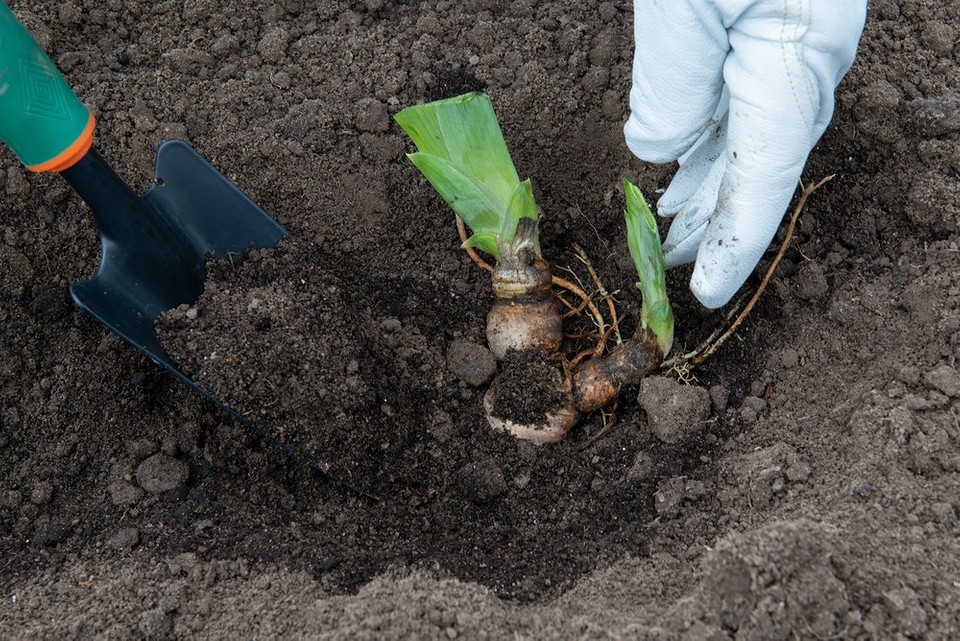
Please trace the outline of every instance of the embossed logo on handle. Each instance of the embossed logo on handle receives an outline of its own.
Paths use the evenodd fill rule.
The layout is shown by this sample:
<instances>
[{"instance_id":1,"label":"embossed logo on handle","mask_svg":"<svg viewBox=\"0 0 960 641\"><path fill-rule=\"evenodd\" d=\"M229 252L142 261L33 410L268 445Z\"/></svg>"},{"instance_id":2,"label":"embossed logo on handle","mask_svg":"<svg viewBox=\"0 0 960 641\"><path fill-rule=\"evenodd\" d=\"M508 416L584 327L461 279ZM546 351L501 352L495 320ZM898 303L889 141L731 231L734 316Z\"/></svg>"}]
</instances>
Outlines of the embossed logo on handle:
<instances>
[{"instance_id":1,"label":"embossed logo on handle","mask_svg":"<svg viewBox=\"0 0 960 641\"><path fill-rule=\"evenodd\" d=\"M41 116L57 120L68 120L70 116L62 89L63 83L58 80L57 74L47 67L22 58L19 63L21 79L23 83L23 107L25 111Z\"/></svg>"}]
</instances>

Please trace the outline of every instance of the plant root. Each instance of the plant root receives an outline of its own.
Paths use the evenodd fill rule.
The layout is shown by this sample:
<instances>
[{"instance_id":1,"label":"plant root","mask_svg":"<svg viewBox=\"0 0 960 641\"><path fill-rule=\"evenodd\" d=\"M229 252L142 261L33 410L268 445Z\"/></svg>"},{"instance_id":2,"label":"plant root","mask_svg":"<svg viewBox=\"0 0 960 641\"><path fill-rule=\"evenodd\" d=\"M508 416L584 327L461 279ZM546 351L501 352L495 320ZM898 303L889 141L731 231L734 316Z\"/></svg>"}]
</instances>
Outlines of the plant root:
<instances>
[{"instance_id":1,"label":"plant root","mask_svg":"<svg viewBox=\"0 0 960 641\"><path fill-rule=\"evenodd\" d=\"M606 332L607 325L604 317L592 300L581 288L569 281L560 277L552 276L552 285L569 291L583 300L582 306L587 308L599 330L600 338L598 344L593 351L596 356L602 355L605 349L607 330Z\"/></svg>"},{"instance_id":2,"label":"plant root","mask_svg":"<svg viewBox=\"0 0 960 641\"><path fill-rule=\"evenodd\" d=\"M602 358L607 343L611 334L616 332L619 338L619 324L620 320L619 317L616 323L608 327L606 331L597 338L597 346L593 348L584 350L576 355L574 358L569 361L571 369L588 358ZM581 336L573 335L572 338L584 338ZM623 340L619 340L618 346L623 344ZM594 337L591 333L588 337Z\"/></svg>"},{"instance_id":3,"label":"plant root","mask_svg":"<svg viewBox=\"0 0 960 641\"><path fill-rule=\"evenodd\" d=\"M572 247L579 260L583 263L595 285L600 296L606 303L610 314L611 321L610 325L616 336L616 342L618 345L622 343L622 338L619 331L619 322L616 307L612 295L607 291L592 264L587 254L579 244L574 243Z\"/></svg>"},{"instance_id":4,"label":"plant root","mask_svg":"<svg viewBox=\"0 0 960 641\"><path fill-rule=\"evenodd\" d=\"M739 328L753 309L769 283L792 241L797 221L805 206L810 195L836 176L828 175L812 185L804 187L792 212L785 232L785 236L776 255L767 269L757 289L745 304L740 308L746 296L741 297L735 304L732 311L726 317L727 322L737 312L736 317L723 332L718 328L702 343L692 351L664 362L663 367L671 370L682 371L689 377L691 370L701 364L718 350Z\"/></svg>"},{"instance_id":5,"label":"plant root","mask_svg":"<svg viewBox=\"0 0 960 641\"><path fill-rule=\"evenodd\" d=\"M599 431L588 439L580 449L587 449L610 432L617 422L617 416L616 412L618 403L615 399L609 410L602 410L603 425Z\"/></svg>"},{"instance_id":6,"label":"plant root","mask_svg":"<svg viewBox=\"0 0 960 641\"><path fill-rule=\"evenodd\" d=\"M463 247L467 254L478 267L490 273L493 273L493 267L488 263L471 247ZM455 215L456 225L462 247L466 242L468 237L465 225L462 219L459 215Z\"/></svg>"}]
</instances>

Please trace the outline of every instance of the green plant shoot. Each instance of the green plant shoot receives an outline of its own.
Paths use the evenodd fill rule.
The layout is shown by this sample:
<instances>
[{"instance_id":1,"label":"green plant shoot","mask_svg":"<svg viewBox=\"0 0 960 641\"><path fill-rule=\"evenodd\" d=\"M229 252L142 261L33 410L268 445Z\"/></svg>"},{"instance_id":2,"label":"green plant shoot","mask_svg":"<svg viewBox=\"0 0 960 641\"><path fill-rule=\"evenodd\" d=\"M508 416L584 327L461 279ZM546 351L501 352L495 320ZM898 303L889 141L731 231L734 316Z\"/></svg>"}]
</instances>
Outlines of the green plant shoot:
<instances>
[{"instance_id":1,"label":"green plant shoot","mask_svg":"<svg viewBox=\"0 0 960 641\"><path fill-rule=\"evenodd\" d=\"M406 108L395 115L395 119L414 142L419 151L408 156L448 204L463 220L472 233L465 246L476 248L501 260L501 248L510 247L520 219L524 217L537 220L538 214L530 181L520 181L503 136L489 97L481 93L468 93L460 96ZM535 245L539 254L539 243L536 239Z\"/></svg>"},{"instance_id":2,"label":"green plant shoot","mask_svg":"<svg viewBox=\"0 0 960 641\"><path fill-rule=\"evenodd\" d=\"M626 220L628 247L638 274L637 286L642 295L642 301L640 315L641 327L653 331L665 357L671 349L674 335L674 315L667 295L664 260L656 221L639 188L625 179L624 186L626 201L625 216Z\"/></svg>"}]
</instances>

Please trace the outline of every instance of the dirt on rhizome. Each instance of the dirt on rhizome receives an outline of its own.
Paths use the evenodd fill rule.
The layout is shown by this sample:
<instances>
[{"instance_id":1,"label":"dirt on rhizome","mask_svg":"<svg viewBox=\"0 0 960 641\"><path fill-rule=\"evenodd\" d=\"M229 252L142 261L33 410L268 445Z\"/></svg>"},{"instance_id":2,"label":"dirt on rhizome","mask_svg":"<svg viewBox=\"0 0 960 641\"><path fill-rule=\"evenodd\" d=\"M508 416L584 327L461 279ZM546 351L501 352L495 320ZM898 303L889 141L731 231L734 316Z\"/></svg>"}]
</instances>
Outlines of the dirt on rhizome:
<instances>
[{"instance_id":1,"label":"dirt on rhizome","mask_svg":"<svg viewBox=\"0 0 960 641\"><path fill-rule=\"evenodd\" d=\"M490 94L519 173L534 180L544 252L558 273L594 288L573 246L582 248L631 329L639 302L623 229L623 178L636 181L651 201L668 185L674 167L651 167L631 157L622 140L632 55L632 6L626 2L298 2L37 2L10 2L99 120L97 148L134 187L150 185L153 153L163 138L184 137L292 233L280 247L213 264L203 299L168 316L166 329L183 338L182 365L273 436L315 453L318 466L362 492L330 480L223 414L71 306L66 285L90 277L99 262L98 237L84 206L57 176L28 175L7 150L2 151L3 235L0 244L0 622L3 637L89 638L267 636L469 638L596 636L618 638L949 638L959 628L957 350L960 333L957 226L960 186L956 2L873 1L857 62L839 89L835 120L805 168L804 184L835 174L808 202L788 251L758 305L738 332L683 384L666 371L622 395L614 412L590 414L559 444L539 448L488 428L482 399L496 370L483 338L491 281L463 252L448 208L403 156L412 149L391 116L406 106L474 90ZM686 290L687 270L667 273L677 319L676 350L690 350L725 318L699 309Z\"/></svg>"}]
</instances>

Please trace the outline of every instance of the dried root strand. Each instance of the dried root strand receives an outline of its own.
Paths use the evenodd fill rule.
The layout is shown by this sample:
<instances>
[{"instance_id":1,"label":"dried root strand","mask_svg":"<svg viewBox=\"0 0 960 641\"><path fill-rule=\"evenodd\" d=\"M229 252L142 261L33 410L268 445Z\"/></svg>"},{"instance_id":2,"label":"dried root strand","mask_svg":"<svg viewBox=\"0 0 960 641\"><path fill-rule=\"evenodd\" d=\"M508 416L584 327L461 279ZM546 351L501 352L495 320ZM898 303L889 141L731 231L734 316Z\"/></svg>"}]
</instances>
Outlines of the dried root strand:
<instances>
[{"instance_id":1,"label":"dried root strand","mask_svg":"<svg viewBox=\"0 0 960 641\"><path fill-rule=\"evenodd\" d=\"M493 272L493 267L488 263L471 247L464 247L467 254L478 267L488 272ZM455 217L458 234L461 242L461 247L468 240L468 236L465 225L462 219L458 214Z\"/></svg>"},{"instance_id":2,"label":"dried root strand","mask_svg":"<svg viewBox=\"0 0 960 641\"><path fill-rule=\"evenodd\" d=\"M574 243L572 247L578 258L584 265L594 283L601 298L606 302L611 321L611 328L615 334L617 344L622 343L622 338L619 331L619 323L617 311L612 296L605 288L585 250L578 244ZM605 333L602 328L600 332Z\"/></svg>"},{"instance_id":3,"label":"dried root strand","mask_svg":"<svg viewBox=\"0 0 960 641\"><path fill-rule=\"evenodd\" d=\"M691 352L665 362L664 367L675 368L682 363L687 363L686 372L701 364L721 347L739 328L753 309L762 294L765 290L791 243L797 221L804 208L809 197L822 186L833 179L836 175L828 175L817 182L804 188L792 212L785 232L785 236L776 255L767 269L756 291L744 304L745 296L737 300L727 317L728 321L736 313L736 317L722 333L719 329L711 334L705 341Z\"/></svg>"},{"instance_id":4,"label":"dried root strand","mask_svg":"<svg viewBox=\"0 0 960 641\"><path fill-rule=\"evenodd\" d=\"M607 326L605 319L600 311L590 297L580 287L567 280L553 275L552 281L553 285L569 291L583 300L582 304L590 313L599 330L600 340L592 352L598 357L604 353L608 334L606 330Z\"/></svg>"}]
</instances>

